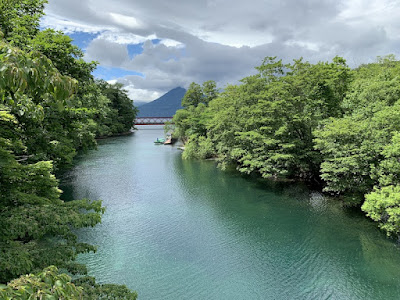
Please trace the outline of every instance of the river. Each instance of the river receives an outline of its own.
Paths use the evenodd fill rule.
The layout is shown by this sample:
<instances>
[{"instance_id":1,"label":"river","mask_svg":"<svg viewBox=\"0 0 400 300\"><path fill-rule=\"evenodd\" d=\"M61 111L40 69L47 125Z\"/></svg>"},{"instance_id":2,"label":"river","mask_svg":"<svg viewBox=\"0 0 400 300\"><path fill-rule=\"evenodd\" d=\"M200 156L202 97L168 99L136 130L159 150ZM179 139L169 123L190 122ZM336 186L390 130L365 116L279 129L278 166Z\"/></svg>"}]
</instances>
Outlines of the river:
<instances>
[{"instance_id":1,"label":"river","mask_svg":"<svg viewBox=\"0 0 400 300\"><path fill-rule=\"evenodd\" d=\"M79 230L80 240L98 245L98 252L79 256L79 261L87 263L89 274L96 277L98 282L124 284L138 292L140 300L155 299L331 299L400 299L400 247L377 229L375 224L356 211L343 208L338 201L330 200L300 184L274 182L241 176L236 171L219 171L213 161L182 160L180 151L175 147L152 144L155 139L164 135L161 128L143 127L130 136L118 137L100 141L98 149L80 156L72 169L63 176L61 183L65 200L82 198L101 199L106 210L101 223L94 228Z\"/></svg>"}]
</instances>

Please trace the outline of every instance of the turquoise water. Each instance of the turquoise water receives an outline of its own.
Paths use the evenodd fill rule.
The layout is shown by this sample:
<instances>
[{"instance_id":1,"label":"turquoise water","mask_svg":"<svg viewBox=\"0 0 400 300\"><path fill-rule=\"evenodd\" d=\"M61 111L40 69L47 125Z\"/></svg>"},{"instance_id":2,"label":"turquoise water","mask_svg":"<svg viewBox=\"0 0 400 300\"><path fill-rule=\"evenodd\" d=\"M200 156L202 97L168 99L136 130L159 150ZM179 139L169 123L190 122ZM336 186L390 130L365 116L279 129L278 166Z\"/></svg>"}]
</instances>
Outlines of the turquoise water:
<instances>
[{"instance_id":1,"label":"turquoise water","mask_svg":"<svg viewBox=\"0 0 400 300\"><path fill-rule=\"evenodd\" d=\"M174 147L152 144L155 139L163 136L163 130L139 130L133 136L112 138L101 142L99 148L80 157L72 170L65 175L62 181L65 199L78 198L102 199L107 209L101 224L93 228L79 231L79 239L99 246L98 253L79 256L88 266L90 275L95 276L99 282L124 284L138 292L140 299L400 299L400 247L385 237L374 224L357 212L342 208L339 202L327 199L300 184L278 183L242 177L238 173L218 170L213 161L183 161L179 150Z\"/></svg>"}]
</instances>

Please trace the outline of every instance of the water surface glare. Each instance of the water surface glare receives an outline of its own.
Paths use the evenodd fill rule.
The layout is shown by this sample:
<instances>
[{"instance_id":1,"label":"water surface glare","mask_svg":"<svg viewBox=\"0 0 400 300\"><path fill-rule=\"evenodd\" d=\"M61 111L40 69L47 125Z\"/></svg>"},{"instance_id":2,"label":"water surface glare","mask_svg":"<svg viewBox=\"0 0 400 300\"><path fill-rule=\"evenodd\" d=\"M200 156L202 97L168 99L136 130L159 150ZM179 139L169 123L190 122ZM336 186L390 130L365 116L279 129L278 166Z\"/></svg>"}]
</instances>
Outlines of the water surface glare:
<instances>
[{"instance_id":1,"label":"water surface glare","mask_svg":"<svg viewBox=\"0 0 400 300\"><path fill-rule=\"evenodd\" d=\"M101 141L97 151L92 151L80 157L72 170L65 174L62 180L65 199L79 198L102 199L107 209L102 222L94 228L79 231L79 238L83 241L98 245L98 253L81 255L79 259L87 264L89 271L99 282L124 284L138 292L140 300L155 299L382 299L400 299L400 251L398 246L386 238L376 227L359 213L343 209L336 201L329 200L299 184L277 183L242 177L238 173L218 170L213 161L184 161L176 147L154 145L153 140L164 135L161 129L149 130L141 129L131 136L114 138Z\"/></svg>"}]
</instances>

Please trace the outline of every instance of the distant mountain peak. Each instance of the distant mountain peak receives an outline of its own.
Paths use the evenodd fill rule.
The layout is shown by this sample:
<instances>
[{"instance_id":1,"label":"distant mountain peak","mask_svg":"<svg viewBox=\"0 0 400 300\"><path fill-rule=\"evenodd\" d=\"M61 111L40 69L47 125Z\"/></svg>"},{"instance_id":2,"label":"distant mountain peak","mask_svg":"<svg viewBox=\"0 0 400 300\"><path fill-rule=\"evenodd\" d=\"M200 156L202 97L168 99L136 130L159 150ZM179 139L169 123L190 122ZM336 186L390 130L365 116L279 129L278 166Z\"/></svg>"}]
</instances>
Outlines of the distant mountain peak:
<instances>
[{"instance_id":1,"label":"distant mountain peak","mask_svg":"<svg viewBox=\"0 0 400 300\"><path fill-rule=\"evenodd\" d=\"M177 87L172 89L162 96L157 99L146 104L144 104L138 107L139 111L137 117L171 117L175 114L177 110L182 108L181 102L187 90L181 87Z\"/></svg>"},{"instance_id":2,"label":"distant mountain peak","mask_svg":"<svg viewBox=\"0 0 400 300\"><path fill-rule=\"evenodd\" d=\"M179 86L179 87L174 88L172 89L168 92L167 93L178 90L184 90L186 93L186 89L183 88Z\"/></svg>"}]
</instances>

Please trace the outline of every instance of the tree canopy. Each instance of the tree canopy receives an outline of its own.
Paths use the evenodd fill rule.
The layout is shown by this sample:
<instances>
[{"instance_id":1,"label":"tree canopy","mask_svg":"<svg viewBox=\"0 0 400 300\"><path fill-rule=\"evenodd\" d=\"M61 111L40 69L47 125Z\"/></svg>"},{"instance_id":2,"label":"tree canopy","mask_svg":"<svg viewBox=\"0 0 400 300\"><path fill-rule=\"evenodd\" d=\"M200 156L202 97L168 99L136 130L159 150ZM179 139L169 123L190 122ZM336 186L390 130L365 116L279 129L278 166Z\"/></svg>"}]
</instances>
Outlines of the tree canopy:
<instances>
[{"instance_id":1,"label":"tree canopy","mask_svg":"<svg viewBox=\"0 0 400 300\"><path fill-rule=\"evenodd\" d=\"M242 79L240 85L228 85L223 92L214 94L210 101L205 101L204 86L194 83L190 85L183 102L184 109L178 111L174 117L175 133L186 142L183 158L204 158L215 157L221 167L234 163L239 171L247 174L256 173L266 178L280 178L299 179L320 184L326 193L340 196L347 205L358 205L390 235L400 234L399 178L400 106L400 63L391 55L377 58L377 62L350 69L343 58L336 57L330 62L309 63L301 59L286 64L274 57L267 57L257 69L258 74Z\"/></svg>"},{"instance_id":2,"label":"tree canopy","mask_svg":"<svg viewBox=\"0 0 400 300\"><path fill-rule=\"evenodd\" d=\"M103 299L116 299L135 300L137 296L136 292L131 292L125 285L102 284L97 284L92 276L72 281L70 276L64 273L60 273L56 267L52 266L45 268L41 273L25 275L11 281L7 286L0 286L0 295L2 299L76 299L90 299L94 300Z\"/></svg>"},{"instance_id":3,"label":"tree canopy","mask_svg":"<svg viewBox=\"0 0 400 300\"><path fill-rule=\"evenodd\" d=\"M91 74L97 63L83 61L83 51L72 45L72 40L61 32L48 29L41 31L38 26L46 1L39 0L5 1L0 2L0 257L0 283L10 282L8 286L0 291L2 297L29 299L45 296L49 299L57 298L72 299L135 299L137 295L123 286L111 285L97 285L93 278L83 277L72 283L67 275L58 273L57 267L74 275L84 275L87 271L85 265L76 262L77 255L97 250L95 246L77 240L77 229L94 226L100 222L105 209L99 200L84 199L65 202L60 199L61 192L54 172L71 164L77 152L96 147L95 138L128 132L132 127L137 110L120 84L109 84L103 81L96 81ZM38 275L23 275L34 272Z\"/></svg>"}]
</instances>

